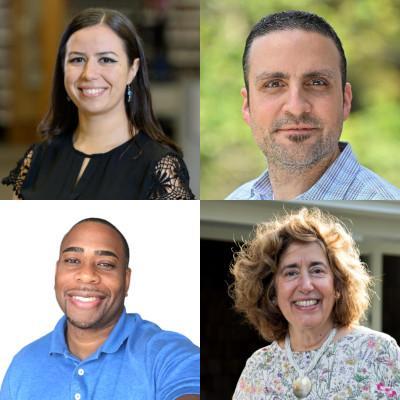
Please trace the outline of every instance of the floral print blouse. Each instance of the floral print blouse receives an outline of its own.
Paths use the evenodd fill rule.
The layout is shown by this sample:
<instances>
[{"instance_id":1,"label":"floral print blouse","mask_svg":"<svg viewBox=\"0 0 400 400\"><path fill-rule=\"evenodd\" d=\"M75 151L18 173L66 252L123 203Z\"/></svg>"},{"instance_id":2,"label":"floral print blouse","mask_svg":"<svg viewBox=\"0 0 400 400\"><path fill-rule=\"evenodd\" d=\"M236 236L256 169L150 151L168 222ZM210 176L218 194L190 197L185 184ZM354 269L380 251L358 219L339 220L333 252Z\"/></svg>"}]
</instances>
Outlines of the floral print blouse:
<instances>
[{"instance_id":1,"label":"floral print blouse","mask_svg":"<svg viewBox=\"0 0 400 400\"><path fill-rule=\"evenodd\" d=\"M363 327L357 327L350 333L329 345L326 351L315 367L308 375L312 383L312 389L306 400L351 400L400 399L400 350L395 340L388 335ZM292 381L297 378L297 373L288 360L284 349L279 346L277 342L272 344L257 351L249 358L238 382L233 398L235 400L274 400L283 399L287 400L296 399L292 391ZM303 352L294 352L293 356L300 368L305 369L318 350Z\"/></svg>"}]
</instances>

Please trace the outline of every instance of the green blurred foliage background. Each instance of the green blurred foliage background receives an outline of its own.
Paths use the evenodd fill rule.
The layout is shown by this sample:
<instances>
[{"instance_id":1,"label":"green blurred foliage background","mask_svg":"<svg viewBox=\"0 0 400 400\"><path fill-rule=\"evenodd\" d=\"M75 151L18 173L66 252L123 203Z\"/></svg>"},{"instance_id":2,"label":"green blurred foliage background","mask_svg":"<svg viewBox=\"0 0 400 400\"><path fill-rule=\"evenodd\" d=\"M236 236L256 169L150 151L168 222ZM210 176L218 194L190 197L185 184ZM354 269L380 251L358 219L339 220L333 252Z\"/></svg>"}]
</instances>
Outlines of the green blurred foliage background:
<instances>
[{"instance_id":1,"label":"green blurred foliage background","mask_svg":"<svg viewBox=\"0 0 400 400\"><path fill-rule=\"evenodd\" d=\"M240 90L243 85L241 59L245 41L252 26L264 15L282 10L297 9L313 12L325 18L335 29L343 44L348 64L348 80L353 86L353 103L351 115L344 125L342 140L349 141L360 162L400 188L400 0L267 0L201 0L201 109L200 113L201 135L201 199L222 199L239 185L258 176L266 167L265 159L254 142L249 128L242 119Z\"/></svg>"}]
</instances>

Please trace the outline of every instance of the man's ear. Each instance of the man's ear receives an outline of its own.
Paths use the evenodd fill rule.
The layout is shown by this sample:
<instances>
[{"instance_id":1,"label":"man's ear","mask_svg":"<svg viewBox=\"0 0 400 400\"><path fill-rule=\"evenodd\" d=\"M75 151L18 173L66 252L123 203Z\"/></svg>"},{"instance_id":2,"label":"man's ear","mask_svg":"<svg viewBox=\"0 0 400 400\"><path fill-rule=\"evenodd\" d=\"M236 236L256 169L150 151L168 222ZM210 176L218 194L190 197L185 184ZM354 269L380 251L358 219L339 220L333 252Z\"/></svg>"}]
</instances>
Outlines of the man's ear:
<instances>
[{"instance_id":1,"label":"man's ear","mask_svg":"<svg viewBox=\"0 0 400 400\"><path fill-rule=\"evenodd\" d=\"M345 121L347 119L349 115L351 110L352 96L352 91L351 84L348 82L346 82L345 86L343 102L343 117Z\"/></svg>"},{"instance_id":2,"label":"man's ear","mask_svg":"<svg viewBox=\"0 0 400 400\"><path fill-rule=\"evenodd\" d=\"M130 286L131 274L131 269L128 267L126 267L125 274L125 291L126 297L128 292Z\"/></svg>"},{"instance_id":3,"label":"man's ear","mask_svg":"<svg viewBox=\"0 0 400 400\"><path fill-rule=\"evenodd\" d=\"M242 112L242 116L245 122L249 125L250 125L251 118L250 115L249 102L247 89L244 86L241 90L241 95L243 99L242 107L241 110Z\"/></svg>"}]
</instances>

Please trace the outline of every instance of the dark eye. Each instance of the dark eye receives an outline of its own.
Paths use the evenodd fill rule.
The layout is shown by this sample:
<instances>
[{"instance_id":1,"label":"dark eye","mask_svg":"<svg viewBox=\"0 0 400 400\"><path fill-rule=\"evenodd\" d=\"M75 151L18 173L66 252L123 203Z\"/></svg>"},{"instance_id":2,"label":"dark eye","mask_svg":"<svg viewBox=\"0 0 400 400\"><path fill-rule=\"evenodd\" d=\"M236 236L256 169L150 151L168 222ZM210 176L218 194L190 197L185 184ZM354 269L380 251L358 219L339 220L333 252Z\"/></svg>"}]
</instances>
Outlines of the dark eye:
<instances>
[{"instance_id":1,"label":"dark eye","mask_svg":"<svg viewBox=\"0 0 400 400\"><path fill-rule=\"evenodd\" d=\"M106 64L114 63L117 61L113 59L108 57L102 57L101 59L100 57L100 62Z\"/></svg>"},{"instance_id":2,"label":"dark eye","mask_svg":"<svg viewBox=\"0 0 400 400\"><path fill-rule=\"evenodd\" d=\"M105 262L100 262L96 265L99 265L97 266L103 269L110 270L116 267L113 264Z\"/></svg>"},{"instance_id":3,"label":"dark eye","mask_svg":"<svg viewBox=\"0 0 400 400\"><path fill-rule=\"evenodd\" d=\"M312 79L310 82L311 85L314 86L326 86L327 84L327 82L325 80L321 79Z\"/></svg>"},{"instance_id":4,"label":"dark eye","mask_svg":"<svg viewBox=\"0 0 400 400\"><path fill-rule=\"evenodd\" d=\"M288 278L294 277L299 273L295 270L288 270L284 275L286 277L290 277Z\"/></svg>"},{"instance_id":5,"label":"dark eye","mask_svg":"<svg viewBox=\"0 0 400 400\"><path fill-rule=\"evenodd\" d=\"M75 57L71 59L70 58L69 63L71 63L76 64L81 63L85 60L84 59L83 57Z\"/></svg>"},{"instance_id":6,"label":"dark eye","mask_svg":"<svg viewBox=\"0 0 400 400\"><path fill-rule=\"evenodd\" d=\"M319 267L316 267L312 269L312 273L319 274L323 273L323 271L324 273L323 268Z\"/></svg>"},{"instance_id":7,"label":"dark eye","mask_svg":"<svg viewBox=\"0 0 400 400\"><path fill-rule=\"evenodd\" d=\"M69 264L74 265L79 264L79 260L75 258L67 258L63 260L65 261L64 262L67 264Z\"/></svg>"},{"instance_id":8,"label":"dark eye","mask_svg":"<svg viewBox=\"0 0 400 400\"><path fill-rule=\"evenodd\" d=\"M267 88L273 88L271 89L276 88L284 86L283 85L281 81L276 80L268 82L265 86Z\"/></svg>"}]
</instances>

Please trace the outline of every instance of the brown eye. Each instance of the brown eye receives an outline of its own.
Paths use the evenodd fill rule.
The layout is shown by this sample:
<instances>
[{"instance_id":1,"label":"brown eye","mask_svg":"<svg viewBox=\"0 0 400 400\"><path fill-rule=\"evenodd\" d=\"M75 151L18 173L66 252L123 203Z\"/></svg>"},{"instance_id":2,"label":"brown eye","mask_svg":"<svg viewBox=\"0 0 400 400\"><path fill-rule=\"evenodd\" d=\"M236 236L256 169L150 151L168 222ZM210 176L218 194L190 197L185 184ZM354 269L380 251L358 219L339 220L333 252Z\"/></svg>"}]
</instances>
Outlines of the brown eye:
<instances>
[{"instance_id":1,"label":"brown eye","mask_svg":"<svg viewBox=\"0 0 400 400\"><path fill-rule=\"evenodd\" d=\"M97 264L100 268L108 270L114 269L116 267L113 264L105 262L101 262Z\"/></svg>"},{"instance_id":2,"label":"brown eye","mask_svg":"<svg viewBox=\"0 0 400 400\"><path fill-rule=\"evenodd\" d=\"M283 86L281 82L279 81L270 81L272 82L268 82L265 86L265 87L270 88L277 88Z\"/></svg>"},{"instance_id":3,"label":"brown eye","mask_svg":"<svg viewBox=\"0 0 400 400\"><path fill-rule=\"evenodd\" d=\"M310 82L312 86L326 86L327 84L327 82L321 79L314 79Z\"/></svg>"},{"instance_id":4,"label":"brown eye","mask_svg":"<svg viewBox=\"0 0 400 400\"><path fill-rule=\"evenodd\" d=\"M75 265L73 264L78 264L79 262L79 260L74 258L68 258L64 259L64 262L68 264Z\"/></svg>"}]
</instances>

